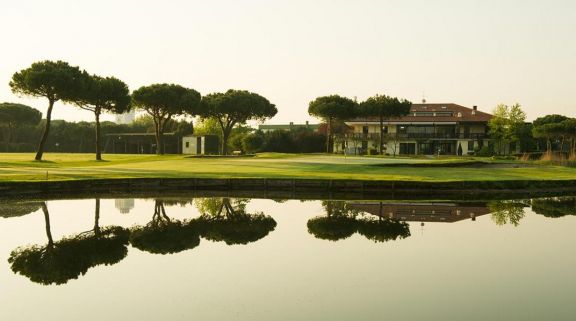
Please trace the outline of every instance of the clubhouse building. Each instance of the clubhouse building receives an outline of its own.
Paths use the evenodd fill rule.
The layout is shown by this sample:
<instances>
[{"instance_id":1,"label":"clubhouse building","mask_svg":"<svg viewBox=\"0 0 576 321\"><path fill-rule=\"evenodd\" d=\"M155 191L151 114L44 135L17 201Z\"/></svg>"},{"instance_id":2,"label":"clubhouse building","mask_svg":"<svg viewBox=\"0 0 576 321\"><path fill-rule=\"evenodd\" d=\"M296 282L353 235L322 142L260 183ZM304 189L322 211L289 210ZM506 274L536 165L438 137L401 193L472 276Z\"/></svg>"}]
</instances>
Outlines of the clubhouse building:
<instances>
[{"instance_id":1,"label":"clubhouse building","mask_svg":"<svg viewBox=\"0 0 576 321\"><path fill-rule=\"evenodd\" d=\"M393 155L468 155L488 144L489 140L488 131L488 123L492 115L479 111L476 106L470 108L451 103L442 104L434 103L424 103L420 104L413 104L408 115L397 118L385 119L381 129L378 117L365 117L348 120L344 122L351 128L350 132L335 139L334 151L350 154L359 154L376 153L380 140L380 129L383 134L383 153Z\"/></svg>"}]
</instances>

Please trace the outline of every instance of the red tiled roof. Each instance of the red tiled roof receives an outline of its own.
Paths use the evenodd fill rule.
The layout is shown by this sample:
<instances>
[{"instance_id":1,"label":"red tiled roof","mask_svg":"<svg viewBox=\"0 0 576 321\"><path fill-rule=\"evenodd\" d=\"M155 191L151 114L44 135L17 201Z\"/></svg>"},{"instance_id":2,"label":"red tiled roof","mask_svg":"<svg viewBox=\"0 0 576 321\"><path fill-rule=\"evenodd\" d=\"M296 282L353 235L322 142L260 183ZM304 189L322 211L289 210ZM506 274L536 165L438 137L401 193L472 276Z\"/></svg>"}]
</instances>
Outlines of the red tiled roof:
<instances>
[{"instance_id":1,"label":"red tiled roof","mask_svg":"<svg viewBox=\"0 0 576 321\"><path fill-rule=\"evenodd\" d=\"M412 122L488 122L493 117L492 115L478 110L474 111L474 109L451 103L444 104L438 103L431 104L425 103L427 104L412 104L411 110L411 114L407 115L407 116L384 119L387 121ZM414 116L414 112L452 112L453 116ZM378 122L378 117L359 117L348 121L361 122Z\"/></svg>"}]
</instances>

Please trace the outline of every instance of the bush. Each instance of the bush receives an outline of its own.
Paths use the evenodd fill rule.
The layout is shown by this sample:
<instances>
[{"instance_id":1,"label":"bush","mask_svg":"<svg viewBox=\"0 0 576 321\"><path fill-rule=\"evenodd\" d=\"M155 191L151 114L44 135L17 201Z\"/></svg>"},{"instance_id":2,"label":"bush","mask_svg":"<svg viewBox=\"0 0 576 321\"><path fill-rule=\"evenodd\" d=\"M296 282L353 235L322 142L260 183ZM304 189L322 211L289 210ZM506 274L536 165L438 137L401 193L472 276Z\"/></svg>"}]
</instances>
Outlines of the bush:
<instances>
[{"instance_id":1,"label":"bush","mask_svg":"<svg viewBox=\"0 0 576 321\"><path fill-rule=\"evenodd\" d=\"M325 151L325 144L326 136L321 134L316 133L309 131L301 131L296 133L294 137L295 143L297 147L298 152L303 153L320 153Z\"/></svg>"},{"instance_id":2,"label":"bush","mask_svg":"<svg viewBox=\"0 0 576 321\"><path fill-rule=\"evenodd\" d=\"M250 154L259 152L261 151L263 147L265 142L263 137L259 134L251 134L243 137L242 142L242 147L245 152Z\"/></svg>"},{"instance_id":3,"label":"bush","mask_svg":"<svg viewBox=\"0 0 576 321\"><path fill-rule=\"evenodd\" d=\"M477 147L474 152L474 156L483 157L488 157L493 156L494 153L493 152L488 146L483 146L483 147L478 149Z\"/></svg>"},{"instance_id":4,"label":"bush","mask_svg":"<svg viewBox=\"0 0 576 321\"><path fill-rule=\"evenodd\" d=\"M297 152L297 147L294 141L292 134L289 132L279 130L270 132L265 136L265 142L264 146L263 151L269 152L292 153Z\"/></svg>"},{"instance_id":5,"label":"bush","mask_svg":"<svg viewBox=\"0 0 576 321\"><path fill-rule=\"evenodd\" d=\"M33 144L29 143L10 143L8 144L0 144L0 152L9 152L18 153L29 152L33 152L35 151L35 147Z\"/></svg>"}]
</instances>

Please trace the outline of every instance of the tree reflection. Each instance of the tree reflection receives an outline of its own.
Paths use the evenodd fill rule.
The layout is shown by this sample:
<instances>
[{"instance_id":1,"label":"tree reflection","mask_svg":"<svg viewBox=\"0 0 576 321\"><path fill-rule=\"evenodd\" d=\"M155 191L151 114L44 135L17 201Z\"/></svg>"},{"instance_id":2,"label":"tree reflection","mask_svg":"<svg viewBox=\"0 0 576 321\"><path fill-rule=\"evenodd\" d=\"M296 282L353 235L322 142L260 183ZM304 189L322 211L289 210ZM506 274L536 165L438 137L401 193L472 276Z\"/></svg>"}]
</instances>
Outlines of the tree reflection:
<instances>
[{"instance_id":1,"label":"tree reflection","mask_svg":"<svg viewBox=\"0 0 576 321\"><path fill-rule=\"evenodd\" d=\"M313 234L317 238L332 241L336 241L348 238L357 232L370 240L377 242L384 242L398 239L402 239L410 236L409 225L405 222L385 218L379 214L377 219L364 217L358 218L363 211L352 207L347 202L341 201L323 201L322 204L327 216L321 216L310 219L307 224L309 233Z\"/></svg>"},{"instance_id":2,"label":"tree reflection","mask_svg":"<svg viewBox=\"0 0 576 321\"><path fill-rule=\"evenodd\" d=\"M348 207L345 201L322 201L322 206L326 212L326 216L321 216L310 219L307 224L309 233L313 234L316 238L333 241L345 239L353 235L357 231L356 222L356 215L360 212Z\"/></svg>"},{"instance_id":3,"label":"tree reflection","mask_svg":"<svg viewBox=\"0 0 576 321\"><path fill-rule=\"evenodd\" d=\"M492 201L487 204L490 211L492 220L498 225L504 225L508 223L515 226L519 225L520 221L525 215L525 209L526 205L522 202L511 200L500 200L496 201Z\"/></svg>"},{"instance_id":4,"label":"tree reflection","mask_svg":"<svg viewBox=\"0 0 576 321\"><path fill-rule=\"evenodd\" d=\"M250 200L246 199L214 198L204 198L202 199L196 199L195 203L201 215L195 222L198 226L202 237L214 241L224 241L227 245L242 244L247 244L262 239L275 229L277 221L261 212L252 214L246 212L246 206Z\"/></svg>"},{"instance_id":5,"label":"tree reflection","mask_svg":"<svg viewBox=\"0 0 576 321\"><path fill-rule=\"evenodd\" d=\"M394 220L379 218L377 219L363 219L357 221L357 227L358 233L375 242L385 242L398 239L403 239L408 237L411 235L408 223Z\"/></svg>"},{"instance_id":6,"label":"tree reflection","mask_svg":"<svg viewBox=\"0 0 576 321\"><path fill-rule=\"evenodd\" d=\"M42 206L43 202L35 201L9 201L0 203L0 217L8 218L11 217L17 217L22 216L38 211Z\"/></svg>"},{"instance_id":7,"label":"tree reflection","mask_svg":"<svg viewBox=\"0 0 576 321\"><path fill-rule=\"evenodd\" d=\"M122 260L127 254L127 248L129 233L126 229L117 226L99 227L100 200L96 199L95 221L93 230L82 233L54 242L52 237L50 223L49 212L45 201L40 205L44 215L48 242L45 246L37 245L17 248L13 251L8 260L13 271L27 277L34 282L45 284L63 284L70 280L86 273L89 268L99 265L112 265Z\"/></svg>"},{"instance_id":8,"label":"tree reflection","mask_svg":"<svg viewBox=\"0 0 576 321\"><path fill-rule=\"evenodd\" d=\"M164 201L160 200L155 200L155 204L154 213L151 221L146 226L137 226L131 229L130 243L136 248L152 253L159 254L166 254L175 253L195 248L200 244L200 239L198 231L195 224L170 219L166 214Z\"/></svg>"},{"instance_id":9,"label":"tree reflection","mask_svg":"<svg viewBox=\"0 0 576 321\"><path fill-rule=\"evenodd\" d=\"M562 217L568 215L576 215L576 197L554 197L550 198L534 199L531 201L532 209L535 213L543 215L547 217L555 218Z\"/></svg>"}]
</instances>

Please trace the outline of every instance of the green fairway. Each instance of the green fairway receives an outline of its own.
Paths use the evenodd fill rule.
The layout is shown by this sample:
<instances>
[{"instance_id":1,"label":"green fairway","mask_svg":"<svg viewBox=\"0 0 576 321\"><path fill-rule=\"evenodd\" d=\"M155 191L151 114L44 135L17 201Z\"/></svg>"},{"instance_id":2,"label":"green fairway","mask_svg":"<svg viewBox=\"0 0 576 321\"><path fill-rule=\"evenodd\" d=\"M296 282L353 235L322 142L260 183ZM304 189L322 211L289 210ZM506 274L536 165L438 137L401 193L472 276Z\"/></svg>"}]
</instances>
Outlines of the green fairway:
<instances>
[{"instance_id":1,"label":"green fairway","mask_svg":"<svg viewBox=\"0 0 576 321\"><path fill-rule=\"evenodd\" d=\"M97 162L92 154L53 154L45 154L45 161L35 162L32 154L0 154L0 181L28 181L51 180L134 178L186 178L190 177L209 178L294 178L333 179L432 181L531 180L555 180L576 179L576 169L571 167L531 164L516 162L492 162L486 159L462 158L392 158L327 155L260 154L255 157L210 157L198 158L181 155L105 155L105 161ZM467 162L479 160L489 162L489 166L435 167L421 167L422 164L433 163L451 164L455 162ZM386 164L397 164L387 168Z\"/></svg>"}]
</instances>

